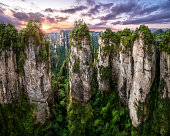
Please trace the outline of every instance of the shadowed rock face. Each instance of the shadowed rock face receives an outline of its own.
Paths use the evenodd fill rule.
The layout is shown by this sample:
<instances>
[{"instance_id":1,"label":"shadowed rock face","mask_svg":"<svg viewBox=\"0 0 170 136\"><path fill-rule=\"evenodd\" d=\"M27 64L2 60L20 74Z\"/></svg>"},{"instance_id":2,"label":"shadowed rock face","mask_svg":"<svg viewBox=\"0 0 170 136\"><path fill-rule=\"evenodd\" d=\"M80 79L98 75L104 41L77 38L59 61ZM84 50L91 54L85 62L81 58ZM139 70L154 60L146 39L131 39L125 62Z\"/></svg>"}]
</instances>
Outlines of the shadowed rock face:
<instances>
[{"instance_id":1,"label":"shadowed rock face","mask_svg":"<svg viewBox=\"0 0 170 136\"><path fill-rule=\"evenodd\" d=\"M122 50L118 52L114 52L111 54L105 55L103 61L101 59L103 54L100 49L99 50L99 56L98 65L106 67L109 65L109 55L111 60L111 61L110 65L112 73L112 75L111 80L116 82L117 84L118 89L121 102L125 105L128 105L130 112L130 117L132 121L132 124L136 127L140 124L142 119L138 117L138 109L141 103L144 104L149 93L153 82L155 77L156 65L155 47L153 44L151 47L152 54L148 54L148 46L144 44L144 41L142 37L142 34L140 34L138 39L136 39L133 43L132 47L125 49L122 42L120 40L120 45ZM108 89L109 85L109 79L102 81L101 82L100 73L99 71L98 79L99 85L99 89L106 90ZM101 49L104 45L103 41L100 42L100 47Z\"/></svg>"},{"instance_id":2,"label":"shadowed rock face","mask_svg":"<svg viewBox=\"0 0 170 136\"><path fill-rule=\"evenodd\" d=\"M10 25L6 26L10 31L5 33L7 33L6 37L0 36L5 42L0 42L0 104L6 104L11 103L15 100L20 101L21 97L20 96L24 93L26 94L28 99L31 104L33 103L37 104L37 108L36 113L37 122L44 123L49 116L49 103L53 101L52 91L51 86L51 71L50 60L48 50L44 53L46 57L44 58L42 54L42 48L47 49L46 39L45 35L42 35L43 44L33 44L37 42L36 36L28 36L24 37L24 42L19 44L18 33L14 26ZM20 60L23 60L21 65ZM29 32L25 30L24 33ZM22 51L24 55L22 57ZM22 46L22 50L20 46ZM7 41L10 40L10 42Z\"/></svg>"},{"instance_id":3,"label":"shadowed rock face","mask_svg":"<svg viewBox=\"0 0 170 136\"><path fill-rule=\"evenodd\" d=\"M170 54L166 53L168 52L162 51L160 54L160 80L164 80L165 84L164 91L163 90L163 95L162 97L164 98L169 97L170 99Z\"/></svg>"},{"instance_id":4,"label":"shadowed rock face","mask_svg":"<svg viewBox=\"0 0 170 136\"><path fill-rule=\"evenodd\" d=\"M102 77L106 75L104 75L107 68L110 68L110 54L108 51L107 53L103 51L102 50L107 46L103 43L105 42L100 38L99 39L99 43L100 47L99 45L98 57L97 64L98 72L97 81L98 79L99 89L101 91L106 91L110 89L110 79L106 77L107 78L104 78Z\"/></svg>"},{"instance_id":5,"label":"shadowed rock face","mask_svg":"<svg viewBox=\"0 0 170 136\"><path fill-rule=\"evenodd\" d=\"M31 41L25 49L25 53L27 57L25 60L24 64L24 68L25 76L23 77L24 79L24 87L27 92L30 103L34 103L37 104L37 122L44 123L49 116L49 102L48 100L54 96L52 96L51 81L51 69L49 57L45 60L41 61L37 61L37 59L40 48L41 45L37 46L39 45L32 44Z\"/></svg>"},{"instance_id":6,"label":"shadowed rock face","mask_svg":"<svg viewBox=\"0 0 170 136\"><path fill-rule=\"evenodd\" d=\"M76 47L78 46L73 46L74 45L76 45L76 41L73 39L71 39L73 43L73 45L71 46L70 51L69 73L70 83L70 95L71 99L74 98L79 101L85 103L90 99L91 95L91 89L92 73L92 69L91 65L92 61L92 55L90 41L85 38L81 40L81 45L79 45L83 48Z\"/></svg>"},{"instance_id":7,"label":"shadowed rock face","mask_svg":"<svg viewBox=\"0 0 170 136\"><path fill-rule=\"evenodd\" d=\"M3 104L7 104L12 102L12 100L16 99L19 94L18 81L19 78L17 72L16 56L12 49L12 47L11 47L7 50L1 51L0 62L0 103Z\"/></svg>"}]
</instances>

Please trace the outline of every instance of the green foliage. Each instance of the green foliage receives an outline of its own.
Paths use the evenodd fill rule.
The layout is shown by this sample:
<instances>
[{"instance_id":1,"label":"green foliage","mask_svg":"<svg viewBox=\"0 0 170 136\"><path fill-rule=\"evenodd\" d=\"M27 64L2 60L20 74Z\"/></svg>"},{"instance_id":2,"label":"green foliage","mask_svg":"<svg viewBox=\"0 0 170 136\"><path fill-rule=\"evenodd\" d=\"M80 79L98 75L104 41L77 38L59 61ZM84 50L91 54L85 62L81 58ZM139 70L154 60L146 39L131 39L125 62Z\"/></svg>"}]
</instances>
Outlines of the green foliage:
<instances>
[{"instance_id":1,"label":"green foliage","mask_svg":"<svg viewBox=\"0 0 170 136\"><path fill-rule=\"evenodd\" d=\"M67 115L68 123L68 129L71 136L73 135L74 136L79 136L79 135L83 136L83 135L85 136L87 132L90 132L90 130L89 130L92 124L91 121L93 114L92 108L90 104L88 104L84 106L76 102L70 102L67 108L68 117Z\"/></svg>"},{"instance_id":2,"label":"green foliage","mask_svg":"<svg viewBox=\"0 0 170 136\"><path fill-rule=\"evenodd\" d=\"M82 49L81 42L82 40L86 38L89 43L90 46L91 44L91 36L89 30L87 26L83 21L79 20L77 21L75 21L74 26L75 27L71 30L70 35L70 40L71 38L70 42L72 46L76 46L80 49ZM75 40L76 41L76 45L74 45L72 40Z\"/></svg>"},{"instance_id":3,"label":"green foliage","mask_svg":"<svg viewBox=\"0 0 170 136\"><path fill-rule=\"evenodd\" d=\"M121 40L123 44L126 49L130 47L132 47L132 40L131 36L127 36L129 37L121 37Z\"/></svg>"},{"instance_id":4,"label":"green foliage","mask_svg":"<svg viewBox=\"0 0 170 136\"><path fill-rule=\"evenodd\" d=\"M102 80L110 79L111 77L111 67L107 66L109 67L99 66L99 71L101 79Z\"/></svg>"},{"instance_id":5,"label":"green foliage","mask_svg":"<svg viewBox=\"0 0 170 136\"><path fill-rule=\"evenodd\" d=\"M4 24L0 24L0 49L5 50L9 49L9 47L13 47L14 50L18 44L18 32L16 28L12 25L10 24L6 25Z\"/></svg>"},{"instance_id":6,"label":"green foliage","mask_svg":"<svg viewBox=\"0 0 170 136\"><path fill-rule=\"evenodd\" d=\"M159 29L153 33L155 37L156 40L162 40L165 33L162 29Z\"/></svg>"},{"instance_id":7,"label":"green foliage","mask_svg":"<svg viewBox=\"0 0 170 136\"><path fill-rule=\"evenodd\" d=\"M42 61L48 58L49 56L49 41L47 41L47 37L45 37L45 33L42 31L41 27L41 23L37 20L33 21L32 19L31 21L29 21L25 29L22 30L20 34L21 43L20 46L22 52L23 50L25 45L27 46L31 43L37 45L35 46L39 46L39 53L37 59L38 61Z\"/></svg>"},{"instance_id":8,"label":"green foliage","mask_svg":"<svg viewBox=\"0 0 170 136\"><path fill-rule=\"evenodd\" d=\"M18 136L22 135L27 136L31 136L35 134L38 131L36 127L35 121L35 117L34 112L35 111L37 106L34 104L30 105L27 101L27 97L23 94L20 99L20 101L15 100L11 103L10 104L0 105L0 134L3 136Z\"/></svg>"},{"instance_id":9,"label":"green foliage","mask_svg":"<svg viewBox=\"0 0 170 136\"><path fill-rule=\"evenodd\" d=\"M170 54L170 29L168 30L167 30L163 36L162 41L160 45L160 49L166 51L167 51L168 54Z\"/></svg>"},{"instance_id":10,"label":"green foliage","mask_svg":"<svg viewBox=\"0 0 170 136\"><path fill-rule=\"evenodd\" d=\"M55 53L55 51L52 47L51 45L52 50L53 50L50 54L51 63L52 67L52 72L56 74L59 74L61 68L65 60L67 60L67 55L65 53L65 47L63 46L57 46L56 51Z\"/></svg>"},{"instance_id":11,"label":"green foliage","mask_svg":"<svg viewBox=\"0 0 170 136\"><path fill-rule=\"evenodd\" d=\"M142 33L142 37L144 41L144 43L146 47L144 48L147 48L147 52L150 56L151 55L153 54L152 49L152 45L155 44L155 40L153 35L148 27L144 25L140 25L139 29L137 28L134 33L133 32L132 39L135 40L137 38L139 38L139 33Z\"/></svg>"},{"instance_id":12,"label":"green foliage","mask_svg":"<svg viewBox=\"0 0 170 136\"><path fill-rule=\"evenodd\" d=\"M103 33L102 34L101 32L99 36L104 40L105 47L102 48L102 50L105 54L112 53L116 50L114 49L118 49L120 42L120 37L117 33L113 32L109 29L105 29L107 30Z\"/></svg>"},{"instance_id":13,"label":"green foliage","mask_svg":"<svg viewBox=\"0 0 170 136\"><path fill-rule=\"evenodd\" d=\"M44 45L45 43L44 35L45 35L41 28L41 22L40 24L39 20L30 20L27 25L26 28L21 31L21 35L22 35L21 39L26 43L31 42L33 42L33 44L40 45ZM29 39L31 38L34 40Z\"/></svg>"},{"instance_id":14,"label":"green foliage","mask_svg":"<svg viewBox=\"0 0 170 136\"><path fill-rule=\"evenodd\" d=\"M74 63L73 66L73 70L72 68L73 71L71 72L77 73L75 72L79 72L80 68L80 60L81 59L77 58Z\"/></svg>"}]
</instances>

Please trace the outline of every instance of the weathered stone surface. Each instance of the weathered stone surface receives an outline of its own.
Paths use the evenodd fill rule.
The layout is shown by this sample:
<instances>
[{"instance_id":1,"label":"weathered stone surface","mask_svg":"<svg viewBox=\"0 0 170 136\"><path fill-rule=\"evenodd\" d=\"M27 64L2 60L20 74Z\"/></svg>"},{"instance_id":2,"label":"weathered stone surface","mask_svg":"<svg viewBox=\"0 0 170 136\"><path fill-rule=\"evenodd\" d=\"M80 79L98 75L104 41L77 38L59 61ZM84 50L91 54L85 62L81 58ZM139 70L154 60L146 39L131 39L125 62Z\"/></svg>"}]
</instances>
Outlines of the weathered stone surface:
<instances>
[{"instance_id":1,"label":"weathered stone surface","mask_svg":"<svg viewBox=\"0 0 170 136\"><path fill-rule=\"evenodd\" d=\"M82 102L85 103L90 99L91 95L91 87L92 73L92 69L91 65L92 61L92 55L90 41L88 41L85 37L81 42L81 48L78 47L76 41L73 39L71 39L73 43L73 44L70 49L70 57L69 68L70 88L70 97L71 99L74 98L77 100Z\"/></svg>"},{"instance_id":2,"label":"weathered stone surface","mask_svg":"<svg viewBox=\"0 0 170 136\"><path fill-rule=\"evenodd\" d=\"M24 64L24 76L20 76L19 77L17 64L16 59L16 55L11 46L10 48L5 50L1 50L0 63L0 104L7 104L20 97L19 97L21 92L19 91L25 91L30 102L31 103L36 103L38 107L36 112L37 122L44 123L49 116L49 104L53 99L51 85L51 73L50 58L48 57L46 61L38 62L37 59L38 55L40 46L36 45L35 45L30 42L29 46L25 46L25 52L26 58Z\"/></svg>"},{"instance_id":3,"label":"weathered stone surface","mask_svg":"<svg viewBox=\"0 0 170 136\"><path fill-rule=\"evenodd\" d=\"M52 98L51 79L51 69L50 62L49 58L41 62L37 61L40 46L36 45L35 45L30 42L28 45L27 47L26 45L25 52L26 56L27 56L24 63L24 68L25 76L23 77L24 79L25 85L24 83L24 88L26 91L27 92L30 103L34 103L38 105L37 111L37 122L44 123L49 116L49 100L51 96Z\"/></svg>"},{"instance_id":4,"label":"weathered stone surface","mask_svg":"<svg viewBox=\"0 0 170 136\"><path fill-rule=\"evenodd\" d=\"M153 82L155 77L156 67L155 47L153 44L151 47L152 54L150 55L149 56L147 45L144 44L144 41L142 37L142 34L140 34L139 39L135 40L133 46L126 49L122 43L121 41L120 44L122 50L118 52L115 50L111 55L110 53L111 59L111 64L112 76L111 80L118 84L117 85L121 102L125 105L128 105L130 112L130 117L132 121L132 124L136 127L141 123L141 119L138 118L137 112L139 104L144 103L145 103L147 95L150 91ZM103 62L101 59L103 54L99 48L99 58L98 65L108 66L109 60L108 62L109 55L104 57ZM107 90L109 85L109 80L105 80L104 84L100 78L98 78L99 85L99 89L103 88L101 89ZM102 40L100 43L100 48L104 46L104 44Z\"/></svg>"},{"instance_id":5,"label":"weathered stone surface","mask_svg":"<svg viewBox=\"0 0 170 136\"><path fill-rule=\"evenodd\" d=\"M134 61L134 72L132 84L132 87L130 91L129 103L130 117L132 121L132 123L136 128L141 122L141 118L140 120L137 114L139 106L139 103L145 103L147 95L150 91L151 87L155 77L156 67L156 58L155 53L156 53L154 44L151 47L152 55L149 55L147 51L148 50L142 39L142 35L140 35L140 38L134 41L132 56Z\"/></svg>"},{"instance_id":6,"label":"weathered stone surface","mask_svg":"<svg viewBox=\"0 0 170 136\"><path fill-rule=\"evenodd\" d=\"M126 105L128 104L128 100L130 91L132 85L133 71L133 63L132 52L131 48L127 49L125 49L121 41L120 46L122 47L122 51L120 51L117 55L116 53L117 57L115 57L115 54L112 58L112 75L114 74L115 76L115 73L117 78L114 78L113 76L113 80L118 82L117 83L118 89L121 102Z\"/></svg>"},{"instance_id":7,"label":"weathered stone surface","mask_svg":"<svg viewBox=\"0 0 170 136\"><path fill-rule=\"evenodd\" d=\"M162 97L164 98L169 97L170 99L170 54L166 53L168 52L162 51L160 54L160 80L164 80L165 84L165 89L164 87L163 95Z\"/></svg>"},{"instance_id":8,"label":"weathered stone surface","mask_svg":"<svg viewBox=\"0 0 170 136\"><path fill-rule=\"evenodd\" d=\"M0 104L6 104L11 102L17 97L19 93L18 84L18 75L16 71L17 71L16 56L13 51L11 46L8 50L1 51L0 60Z\"/></svg>"},{"instance_id":9,"label":"weathered stone surface","mask_svg":"<svg viewBox=\"0 0 170 136\"><path fill-rule=\"evenodd\" d=\"M105 69L110 68L110 64L109 60L110 56L110 54L108 51L107 53L103 51L103 47L104 49L106 45L105 45L103 40L101 39L103 38L99 38L99 43L100 47L99 45L98 57L97 64L98 72L97 81L98 79L99 89L101 91L106 91L110 89L110 79L108 78L103 79L102 77L103 72L104 73ZM103 75L103 77L104 76L106 75Z\"/></svg>"}]
</instances>

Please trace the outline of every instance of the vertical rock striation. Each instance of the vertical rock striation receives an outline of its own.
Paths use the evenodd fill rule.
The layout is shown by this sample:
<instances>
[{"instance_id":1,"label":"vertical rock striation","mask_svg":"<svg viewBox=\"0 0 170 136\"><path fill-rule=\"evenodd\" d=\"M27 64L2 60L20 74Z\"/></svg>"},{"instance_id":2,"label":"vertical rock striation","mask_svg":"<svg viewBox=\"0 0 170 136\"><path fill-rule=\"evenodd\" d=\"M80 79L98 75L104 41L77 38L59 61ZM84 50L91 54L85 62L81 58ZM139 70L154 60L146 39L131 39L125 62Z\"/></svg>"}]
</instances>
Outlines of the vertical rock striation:
<instances>
[{"instance_id":1,"label":"vertical rock striation","mask_svg":"<svg viewBox=\"0 0 170 136\"><path fill-rule=\"evenodd\" d=\"M134 42L132 56L134 60L134 72L132 84L132 87L130 91L129 103L130 116L132 120L132 123L135 127L139 125L140 124L142 119L141 114L144 114L144 108L147 96L149 93L153 82L155 77L156 67L156 61L155 52L156 54L155 46L153 45L151 45L151 49L152 53L150 55L148 52L149 49L148 48L149 45L147 45L144 43L143 36L141 33L138 40L137 38Z\"/></svg>"},{"instance_id":2,"label":"vertical rock striation","mask_svg":"<svg viewBox=\"0 0 170 136\"><path fill-rule=\"evenodd\" d=\"M70 52L69 69L70 87L70 97L73 101L73 98L83 103L85 103L90 99L91 95L91 90L92 72L92 66L91 68L92 60L91 41L90 37L89 30L84 22L80 21L79 21L77 22L76 22L74 27L72 31L71 32L70 39L71 43Z\"/></svg>"},{"instance_id":3,"label":"vertical rock striation","mask_svg":"<svg viewBox=\"0 0 170 136\"><path fill-rule=\"evenodd\" d=\"M109 79L110 73L110 53L108 51L104 51L105 48L108 48L105 46L108 46L104 44L104 40L101 39L103 38L99 38L99 46L100 44L98 54L98 58L97 62L98 60L97 66L98 70L98 74L97 78L99 86L99 90L102 91L106 91L110 89L110 77Z\"/></svg>"},{"instance_id":4,"label":"vertical rock striation","mask_svg":"<svg viewBox=\"0 0 170 136\"><path fill-rule=\"evenodd\" d=\"M15 99L17 98L19 94L18 81L17 64L16 60L16 56L15 47L14 47L17 43L17 39L18 33L15 27L14 26L9 24L9 25L0 24L0 104L6 104L10 103Z\"/></svg>"},{"instance_id":5,"label":"vertical rock striation","mask_svg":"<svg viewBox=\"0 0 170 136\"><path fill-rule=\"evenodd\" d=\"M98 78L99 85L99 89L103 89L103 85L105 87L104 90L108 89L109 83L110 81L116 83L118 89L121 102L125 105L128 105L130 112L130 116L132 123L136 128L140 124L143 119L140 114L144 115L144 106L148 95L155 77L156 67L156 57L155 55L156 51L154 43L154 40L150 31L147 27L143 26L139 26L141 27L135 31L133 35L129 29L126 29L120 33L117 34L117 36L110 32L110 36L104 35L100 44L99 57L97 58L102 58L104 53L104 49L101 54L101 48L107 45L107 40L111 41L110 42L110 46L109 50L110 54L104 56L104 60L102 64L104 66L108 66L109 64L108 58L110 57L110 65L112 77L109 79L105 80L104 85L100 80L102 78ZM98 59L98 65L101 65L102 60ZM100 68L99 73L98 77L100 77ZM107 30L106 30L105 34L108 33ZM146 38L146 33L148 37Z\"/></svg>"},{"instance_id":6,"label":"vertical rock striation","mask_svg":"<svg viewBox=\"0 0 170 136\"><path fill-rule=\"evenodd\" d=\"M25 57L23 64L24 74L21 78L23 79L22 82L23 86L26 91L27 92L30 103L34 103L37 104L37 108L36 112L37 122L44 123L49 116L49 103L52 102L53 96L52 97L51 78L51 70L49 52L49 44L46 37L40 29L40 24L36 24L36 22L30 22L25 30L21 34L26 40L24 44L25 47L23 51L24 51ZM25 36L24 34L26 34L26 38ZM31 32L34 31L34 33Z\"/></svg>"},{"instance_id":7,"label":"vertical rock striation","mask_svg":"<svg viewBox=\"0 0 170 136\"><path fill-rule=\"evenodd\" d=\"M163 79L165 83L165 87L163 93L163 98L169 97L170 99L170 53L169 55L166 51L162 51L160 54L160 78L162 81Z\"/></svg>"},{"instance_id":8,"label":"vertical rock striation","mask_svg":"<svg viewBox=\"0 0 170 136\"><path fill-rule=\"evenodd\" d=\"M165 33L164 38L163 36L163 40L160 44L160 46L162 50L160 53L160 80L163 80L164 84L165 82L164 87L164 89L162 98L164 99L168 97L169 99L170 97L170 30L167 30Z\"/></svg>"},{"instance_id":9,"label":"vertical rock striation","mask_svg":"<svg viewBox=\"0 0 170 136\"><path fill-rule=\"evenodd\" d=\"M15 100L23 99L22 98L21 94L26 93L28 99L31 104L33 103L37 104L37 108L36 112L37 122L44 123L49 116L49 104L53 99L51 85L51 70L49 52L49 44L46 39L45 34L41 31L40 26L41 26L39 22L30 21L25 29L18 35L18 33L14 26L10 25L10 24L6 26L1 24L0 29L0 39L2 39L0 42L0 100L0 104L6 104L11 103Z\"/></svg>"}]
</instances>

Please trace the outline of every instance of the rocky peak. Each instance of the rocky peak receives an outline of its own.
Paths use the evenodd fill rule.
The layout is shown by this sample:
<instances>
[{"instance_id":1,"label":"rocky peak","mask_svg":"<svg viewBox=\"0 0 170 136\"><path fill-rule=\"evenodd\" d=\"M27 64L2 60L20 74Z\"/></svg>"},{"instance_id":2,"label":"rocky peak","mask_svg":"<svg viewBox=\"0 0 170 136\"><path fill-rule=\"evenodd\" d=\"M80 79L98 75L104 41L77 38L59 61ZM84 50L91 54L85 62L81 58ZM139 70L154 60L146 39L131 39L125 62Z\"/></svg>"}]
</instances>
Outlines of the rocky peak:
<instances>
[{"instance_id":1,"label":"rocky peak","mask_svg":"<svg viewBox=\"0 0 170 136\"><path fill-rule=\"evenodd\" d=\"M80 21L79 21L77 22L76 22L74 27L70 35L70 44L71 42L70 53L69 71L70 85L70 95L71 99L75 98L77 100L81 102L85 103L90 99L91 95L91 89L92 71L92 66L91 68L92 60L91 42L89 30L84 22Z\"/></svg>"},{"instance_id":2,"label":"rocky peak","mask_svg":"<svg viewBox=\"0 0 170 136\"><path fill-rule=\"evenodd\" d=\"M49 54L49 44L44 33L41 30L41 24L38 22L30 21L25 29L20 32L19 36L17 31L14 26L10 25L4 26L0 25L0 29L6 29L3 31L1 31L0 36L3 39L1 45L1 53L0 66L2 70L0 72L0 81L1 79L0 88L0 100L1 104L10 103L15 100L15 98L19 99L20 93L26 93L28 100L32 105L32 103L37 104L36 114L37 122L44 123L49 116L49 104L53 99L52 95L51 82L51 70Z\"/></svg>"},{"instance_id":3,"label":"rocky peak","mask_svg":"<svg viewBox=\"0 0 170 136\"><path fill-rule=\"evenodd\" d=\"M104 34L100 36L102 38L100 43L98 61L98 73L99 90L108 90L109 88L110 82L116 83L118 89L121 102L125 105L128 105L130 112L130 116L132 120L132 124L137 127L141 122L141 118L138 117L138 111L141 103L144 104L146 100L146 98L150 91L155 76L156 60L155 55L156 51L153 38L149 29L144 26L140 26L140 28L136 30L133 34L129 29L125 29L125 30L116 34L108 30L106 30ZM101 80L102 75L101 74L101 67L103 67L103 75L106 77L105 80ZM147 35L149 37L146 37L146 33ZM105 49L102 48L105 47Z\"/></svg>"}]
</instances>

